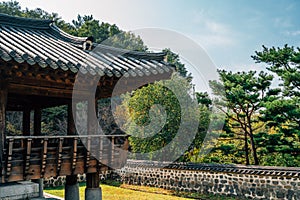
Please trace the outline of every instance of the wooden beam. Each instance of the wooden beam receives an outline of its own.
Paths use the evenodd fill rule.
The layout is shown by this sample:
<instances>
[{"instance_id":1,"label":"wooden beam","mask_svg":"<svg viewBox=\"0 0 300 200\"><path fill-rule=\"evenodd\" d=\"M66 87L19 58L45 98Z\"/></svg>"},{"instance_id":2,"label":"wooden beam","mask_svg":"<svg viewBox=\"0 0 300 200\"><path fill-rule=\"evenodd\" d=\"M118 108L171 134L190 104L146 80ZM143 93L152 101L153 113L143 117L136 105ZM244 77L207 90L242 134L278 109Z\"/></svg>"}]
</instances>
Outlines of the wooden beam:
<instances>
[{"instance_id":1,"label":"wooden beam","mask_svg":"<svg viewBox=\"0 0 300 200\"><path fill-rule=\"evenodd\" d=\"M43 87L28 85L24 85L20 84L10 83L9 86L9 91L14 94L28 95L43 96L53 97L64 98L71 98L72 96L72 90L60 89L56 89L48 87Z\"/></svg>"},{"instance_id":2,"label":"wooden beam","mask_svg":"<svg viewBox=\"0 0 300 200\"><path fill-rule=\"evenodd\" d=\"M73 98L73 90L69 89L59 89L48 87L42 87L38 86L26 85L20 84L10 83L8 87L10 93L15 94L24 95L28 95L50 97L60 98L69 99ZM77 94L78 98L85 97L87 97L91 95L91 92L88 90L84 90L84 89L80 91L76 91L76 96Z\"/></svg>"},{"instance_id":3,"label":"wooden beam","mask_svg":"<svg viewBox=\"0 0 300 200\"><path fill-rule=\"evenodd\" d=\"M0 171L2 175L3 173L4 165L3 167L4 161L4 157L3 153L5 141L5 122L7 98L7 94L8 92L7 87L7 83L3 82L0 82ZM3 176L2 177L3 179Z\"/></svg>"},{"instance_id":4,"label":"wooden beam","mask_svg":"<svg viewBox=\"0 0 300 200\"><path fill-rule=\"evenodd\" d=\"M8 97L7 111L22 111L30 109L33 109L34 107L38 107L41 109L49 108L50 107L54 107L58 106L65 105L69 102L70 102L70 99L50 97L44 96L23 95L19 94L14 94L10 93L9 92Z\"/></svg>"}]
</instances>

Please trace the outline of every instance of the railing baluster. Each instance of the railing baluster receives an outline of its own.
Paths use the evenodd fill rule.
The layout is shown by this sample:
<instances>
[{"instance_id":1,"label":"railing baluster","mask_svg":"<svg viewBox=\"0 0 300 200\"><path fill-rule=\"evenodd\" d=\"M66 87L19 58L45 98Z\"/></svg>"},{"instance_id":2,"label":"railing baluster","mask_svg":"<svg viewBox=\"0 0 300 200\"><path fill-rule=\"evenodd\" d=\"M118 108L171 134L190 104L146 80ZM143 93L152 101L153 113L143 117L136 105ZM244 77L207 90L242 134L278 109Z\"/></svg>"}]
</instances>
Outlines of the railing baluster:
<instances>
[{"instance_id":1,"label":"railing baluster","mask_svg":"<svg viewBox=\"0 0 300 200\"><path fill-rule=\"evenodd\" d=\"M14 139L9 139L8 153L7 166L6 175L7 179L11 174L12 166L11 160L12 162L13 147Z\"/></svg>"},{"instance_id":2,"label":"railing baluster","mask_svg":"<svg viewBox=\"0 0 300 200\"><path fill-rule=\"evenodd\" d=\"M26 151L25 164L25 168L24 173L23 175L25 180L26 180L26 176L29 174L30 162L31 148L32 140L30 137L29 139L27 139Z\"/></svg>"},{"instance_id":3,"label":"railing baluster","mask_svg":"<svg viewBox=\"0 0 300 200\"><path fill-rule=\"evenodd\" d=\"M46 163L47 155L47 150L48 142L48 138L45 138L43 141L43 149L42 154L41 169L41 178L45 177L44 176L47 162Z\"/></svg>"},{"instance_id":4,"label":"railing baluster","mask_svg":"<svg viewBox=\"0 0 300 200\"><path fill-rule=\"evenodd\" d=\"M90 157L91 143L91 137L88 137L87 142L87 150L86 154L87 152L86 159L86 167L88 170L90 163Z\"/></svg>"},{"instance_id":5,"label":"railing baluster","mask_svg":"<svg viewBox=\"0 0 300 200\"><path fill-rule=\"evenodd\" d=\"M120 164L119 159L125 160L126 155L119 156L118 143L115 138L122 137L129 137L125 135L79 135L73 136L69 135L63 136L40 136L6 136L7 145L7 149L5 149L6 159L6 165L2 173L2 182L6 182L6 177L10 180L15 180L17 176L12 176L13 166L14 160L20 158L19 153L16 157L14 154L15 150L23 151L22 155L23 163L19 165L23 166L23 171L24 181L37 176L41 178L52 175L66 175L78 173L87 172L91 173L95 171L97 167L101 168L105 165L110 165L114 166L116 161ZM58 144L53 148L49 142L53 139L57 140ZM24 144L24 148L15 148L16 143L17 141L19 145L19 141ZM82 148L78 140L85 141L86 149ZM72 141L64 148L64 142L68 142L65 140ZM78 165L82 158L84 162L84 165ZM99 162L96 162L95 158L91 155L98 157ZM52 153L55 159L54 163L52 163ZM121 147L127 149L128 145L124 145ZM37 166L36 161L39 161L40 166ZM49 165L56 164L54 168ZM110 141L107 145L106 138ZM69 160L64 164L65 159ZM37 144L36 148L33 144ZM39 170L35 168L41 168ZM48 166L49 168L49 174L48 171Z\"/></svg>"},{"instance_id":6,"label":"railing baluster","mask_svg":"<svg viewBox=\"0 0 300 200\"><path fill-rule=\"evenodd\" d=\"M73 149L72 164L72 171L73 173L76 167L77 157L77 146L78 138L75 137L73 143Z\"/></svg>"},{"instance_id":7,"label":"railing baluster","mask_svg":"<svg viewBox=\"0 0 300 200\"><path fill-rule=\"evenodd\" d=\"M103 138L101 137L99 137L99 162L102 162L103 156Z\"/></svg>"},{"instance_id":8,"label":"railing baluster","mask_svg":"<svg viewBox=\"0 0 300 200\"><path fill-rule=\"evenodd\" d=\"M57 170L56 174L59 175L61 169L62 159L62 154L63 144L64 138L59 138L58 152L57 157L58 157L57 160Z\"/></svg>"},{"instance_id":9,"label":"railing baluster","mask_svg":"<svg viewBox=\"0 0 300 200\"><path fill-rule=\"evenodd\" d=\"M111 165L114 166L114 155L115 145L114 138L115 138L113 135L111 143L112 144L111 153Z\"/></svg>"}]
</instances>

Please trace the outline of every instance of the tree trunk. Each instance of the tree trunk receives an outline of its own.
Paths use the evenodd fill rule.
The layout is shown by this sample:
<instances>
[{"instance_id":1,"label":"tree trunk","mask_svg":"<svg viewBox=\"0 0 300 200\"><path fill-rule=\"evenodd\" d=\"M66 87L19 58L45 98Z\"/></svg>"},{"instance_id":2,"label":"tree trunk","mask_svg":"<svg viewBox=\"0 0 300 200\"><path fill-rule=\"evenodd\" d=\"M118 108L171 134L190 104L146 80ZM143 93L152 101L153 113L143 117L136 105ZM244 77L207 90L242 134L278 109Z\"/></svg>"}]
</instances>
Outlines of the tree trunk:
<instances>
[{"instance_id":1,"label":"tree trunk","mask_svg":"<svg viewBox=\"0 0 300 200\"><path fill-rule=\"evenodd\" d=\"M250 165L249 157L249 153L248 142L247 134L245 131L244 135L245 139L244 137L245 147L244 145L245 149L245 153L246 165Z\"/></svg>"},{"instance_id":2,"label":"tree trunk","mask_svg":"<svg viewBox=\"0 0 300 200\"><path fill-rule=\"evenodd\" d=\"M250 134L250 138L251 144L253 155L254 161L254 165L259 165L259 161L257 155L257 153L254 140L253 134Z\"/></svg>"}]
</instances>

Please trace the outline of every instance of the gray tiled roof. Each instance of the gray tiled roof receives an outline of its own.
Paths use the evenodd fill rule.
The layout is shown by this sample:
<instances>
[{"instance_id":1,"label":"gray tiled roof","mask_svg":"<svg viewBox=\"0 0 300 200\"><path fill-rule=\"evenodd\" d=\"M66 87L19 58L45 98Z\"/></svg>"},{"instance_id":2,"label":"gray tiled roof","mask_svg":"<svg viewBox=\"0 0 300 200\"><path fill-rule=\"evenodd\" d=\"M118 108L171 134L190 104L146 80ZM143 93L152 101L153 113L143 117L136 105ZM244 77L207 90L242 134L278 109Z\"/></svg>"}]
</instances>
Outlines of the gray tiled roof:
<instances>
[{"instance_id":1,"label":"gray tiled roof","mask_svg":"<svg viewBox=\"0 0 300 200\"><path fill-rule=\"evenodd\" d=\"M164 53L148 53L129 51L98 44L92 51L84 51L82 45L86 39L69 35L57 28L51 20L42 20L28 19L10 16L4 14L0 14L0 59L7 61L13 60L19 63L27 63L30 65L38 64L42 68L50 67L54 69L59 68L66 71L69 70L75 73L79 71L87 73L111 76L145 76L160 74L172 71L171 66L163 61Z\"/></svg>"}]
</instances>

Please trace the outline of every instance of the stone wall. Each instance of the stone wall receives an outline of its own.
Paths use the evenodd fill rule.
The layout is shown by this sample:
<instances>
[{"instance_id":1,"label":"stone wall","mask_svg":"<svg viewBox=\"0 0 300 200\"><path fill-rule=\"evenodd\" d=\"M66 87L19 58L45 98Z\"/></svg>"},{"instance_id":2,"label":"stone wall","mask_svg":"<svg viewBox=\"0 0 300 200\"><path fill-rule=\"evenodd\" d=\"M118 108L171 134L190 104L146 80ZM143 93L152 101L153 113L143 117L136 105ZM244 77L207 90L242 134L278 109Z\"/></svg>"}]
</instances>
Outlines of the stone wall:
<instances>
[{"instance_id":1,"label":"stone wall","mask_svg":"<svg viewBox=\"0 0 300 200\"><path fill-rule=\"evenodd\" d=\"M176 163L178 164L138 161L128 161L126 166L118 171L123 182L130 184L157 187L174 190L190 192L197 192L207 194L217 194L237 197L240 199L281 199L296 200L300 199L300 168L265 167L257 166L227 165L205 164L194 164Z\"/></svg>"},{"instance_id":2,"label":"stone wall","mask_svg":"<svg viewBox=\"0 0 300 200\"><path fill-rule=\"evenodd\" d=\"M114 172L108 171L100 177L103 180L112 178L128 184L157 187L179 191L196 192L207 194L217 194L236 197L240 199L279 199L296 200L300 199L300 168L267 167L257 166L227 165L208 164L166 163L143 161L138 161L128 160L126 165L121 169ZM56 179L45 180L45 186L60 186L57 184L64 184L64 177L59 177ZM78 181L85 181L85 175L80 175Z\"/></svg>"}]
</instances>

